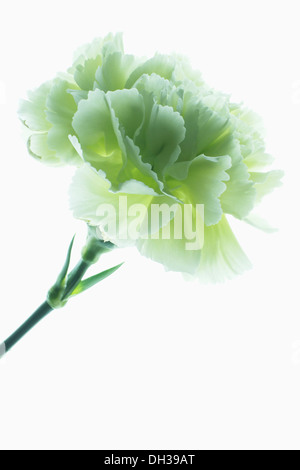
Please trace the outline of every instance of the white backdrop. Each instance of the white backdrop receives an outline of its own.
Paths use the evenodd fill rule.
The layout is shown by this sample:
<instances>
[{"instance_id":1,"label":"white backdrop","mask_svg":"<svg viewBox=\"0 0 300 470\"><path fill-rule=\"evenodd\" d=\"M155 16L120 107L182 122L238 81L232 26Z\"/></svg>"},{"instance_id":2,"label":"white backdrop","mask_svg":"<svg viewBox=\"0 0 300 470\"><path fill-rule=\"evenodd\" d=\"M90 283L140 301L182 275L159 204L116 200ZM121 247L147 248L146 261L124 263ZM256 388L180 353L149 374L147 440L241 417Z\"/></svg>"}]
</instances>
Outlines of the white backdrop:
<instances>
[{"instance_id":1,"label":"white backdrop","mask_svg":"<svg viewBox=\"0 0 300 470\"><path fill-rule=\"evenodd\" d=\"M38 164L28 156L16 113L18 101L25 93L67 67L77 46L109 32L123 31L126 51L141 55L150 55L157 51L186 53L212 86L232 94L234 100L244 102L263 116L266 125L268 149L276 158L276 166L285 170L284 186L266 200L261 210L280 231L270 236L240 223L233 223L238 237L254 265L253 270L242 277L222 285L206 286L183 281L180 275L164 272L163 268L131 252L116 253L105 260L105 266L126 258L127 263L118 273L44 321L0 362L0 449L17 449L300 449L300 420L299 217L299 188L300 38L298 1L255 0L166 1L56 1L12 0L2 5L0 22L1 68L0 80L1 160L0 183L1 232L1 290L0 343L44 300L45 294L57 276L73 233L78 233L75 252L77 256L85 237L85 224L74 221L68 209L67 190L73 171L69 169L50 169Z\"/></svg>"}]
</instances>

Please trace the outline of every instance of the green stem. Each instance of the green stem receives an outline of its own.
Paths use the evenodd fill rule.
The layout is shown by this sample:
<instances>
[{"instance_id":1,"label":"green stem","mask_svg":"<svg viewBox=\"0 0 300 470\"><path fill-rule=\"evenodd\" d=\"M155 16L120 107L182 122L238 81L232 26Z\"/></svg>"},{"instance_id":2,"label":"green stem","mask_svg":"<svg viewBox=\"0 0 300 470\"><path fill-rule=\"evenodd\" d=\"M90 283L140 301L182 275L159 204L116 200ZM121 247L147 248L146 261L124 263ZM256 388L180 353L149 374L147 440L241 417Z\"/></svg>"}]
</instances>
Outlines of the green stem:
<instances>
[{"instance_id":1,"label":"green stem","mask_svg":"<svg viewBox=\"0 0 300 470\"><path fill-rule=\"evenodd\" d=\"M95 264L103 253L111 251L114 246L110 243L106 243L96 237L95 229L89 226L89 232L86 245L83 250L81 259L74 269L67 276L74 239L72 241L68 251L68 255L62 271L59 276L55 285L49 290L47 301L42 304L31 317L4 342L0 344L0 358L14 346L35 326L52 311L57 308L64 307L72 294L82 281L84 276L91 265ZM85 290L114 272L120 265L91 278L86 281Z\"/></svg>"},{"instance_id":2,"label":"green stem","mask_svg":"<svg viewBox=\"0 0 300 470\"><path fill-rule=\"evenodd\" d=\"M50 306L48 302L46 302L41 305L33 315L15 332L2 344L2 350L6 353L15 345L35 326L44 318L51 312L55 309ZM64 293L63 300L67 299L70 294L71 294L81 281L91 264L82 260L81 260L73 270L68 277L66 289Z\"/></svg>"},{"instance_id":3,"label":"green stem","mask_svg":"<svg viewBox=\"0 0 300 470\"><path fill-rule=\"evenodd\" d=\"M3 343L5 348L5 352L7 352L15 345L35 326L53 310L51 306L46 302L41 305L31 317L18 329Z\"/></svg>"}]
</instances>

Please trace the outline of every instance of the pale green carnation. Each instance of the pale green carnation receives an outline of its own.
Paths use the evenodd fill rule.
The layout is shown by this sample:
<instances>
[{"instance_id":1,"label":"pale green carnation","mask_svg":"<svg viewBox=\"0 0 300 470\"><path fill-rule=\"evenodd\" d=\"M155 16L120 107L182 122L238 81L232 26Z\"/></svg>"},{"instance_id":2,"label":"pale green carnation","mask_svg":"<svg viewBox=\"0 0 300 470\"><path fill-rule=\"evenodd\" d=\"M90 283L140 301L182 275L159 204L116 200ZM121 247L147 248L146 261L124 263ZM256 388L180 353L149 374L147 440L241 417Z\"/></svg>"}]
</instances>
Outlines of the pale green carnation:
<instances>
[{"instance_id":1,"label":"pale green carnation","mask_svg":"<svg viewBox=\"0 0 300 470\"><path fill-rule=\"evenodd\" d=\"M29 94L29 100L21 102L20 117L31 132L28 143L29 152L42 162L52 165L73 165L78 166L71 189L71 206L76 217L102 229L106 237L116 244L123 244L102 227L98 211L99 204L111 203L119 214L120 196L128 196L128 207L140 202L150 210L153 204L204 204L205 239L202 250L190 251L185 249L186 240L145 238L141 234L133 241L141 253L163 264L168 269L182 272L205 280L219 281L231 278L249 268L250 264L232 232L227 220L226 214L255 223L250 214L258 202L278 185L282 176L282 171L266 171L272 159L266 152L260 119L251 111L230 101L229 97L208 87L199 73L192 70L187 60L176 55L166 56L157 54L147 61L124 53L121 35L109 35L103 40L97 40L78 51L72 67L68 71ZM162 231L165 226L175 224L171 216L156 227L150 227L151 234ZM121 228L129 221L120 217L118 223Z\"/></svg>"}]
</instances>

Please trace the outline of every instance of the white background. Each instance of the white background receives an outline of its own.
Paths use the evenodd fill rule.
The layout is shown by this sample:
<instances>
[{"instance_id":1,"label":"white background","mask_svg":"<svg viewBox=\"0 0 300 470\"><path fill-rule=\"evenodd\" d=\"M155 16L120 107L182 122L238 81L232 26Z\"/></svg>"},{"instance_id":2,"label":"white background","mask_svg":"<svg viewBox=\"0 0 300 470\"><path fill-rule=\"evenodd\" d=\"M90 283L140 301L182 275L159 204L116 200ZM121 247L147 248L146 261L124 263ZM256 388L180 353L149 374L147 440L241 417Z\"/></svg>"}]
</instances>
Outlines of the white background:
<instances>
[{"instance_id":1,"label":"white background","mask_svg":"<svg viewBox=\"0 0 300 470\"><path fill-rule=\"evenodd\" d=\"M67 191L74 170L45 168L28 156L16 113L18 101L26 92L69 66L73 52L79 45L109 32L123 31L126 51L149 56L156 51L186 53L212 86L232 94L234 101L243 101L262 115L266 124L268 149L276 158L276 167L285 169L284 185L265 202L261 210L280 231L270 236L240 223L234 223L235 231L254 265L253 270L235 281L215 286L186 283L179 274L165 273L163 268L131 252L118 252L102 261L106 267L124 258L128 262L114 277L70 303L65 310L54 312L0 362L0 449L8 449L237 449L300 449L300 430L299 207L299 189L300 37L298 1L239 1L102 1L10 1L2 5L0 24L0 131L1 135L0 212L1 280L0 340L5 339L44 299L45 294L57 276L73 233L78 232L75 253L77 259L85 236L85 225L74 220L68 208Z\"/></svg>"}]
</instances>

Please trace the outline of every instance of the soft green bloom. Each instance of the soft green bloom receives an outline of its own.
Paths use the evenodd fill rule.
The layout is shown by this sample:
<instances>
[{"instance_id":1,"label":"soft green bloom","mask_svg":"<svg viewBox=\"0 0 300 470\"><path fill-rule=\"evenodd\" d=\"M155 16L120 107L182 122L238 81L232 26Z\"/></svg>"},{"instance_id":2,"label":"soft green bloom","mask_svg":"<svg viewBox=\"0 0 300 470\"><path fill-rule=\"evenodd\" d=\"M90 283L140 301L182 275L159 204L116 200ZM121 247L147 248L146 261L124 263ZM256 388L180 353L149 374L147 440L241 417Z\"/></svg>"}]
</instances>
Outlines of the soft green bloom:
<instances>
[{"instance_id":1,"label":"soft green bloom","mask_svg":"<svg viewBox=\"0 0 300 470\"><path fill-rule=\"evenodd\" d=\"M226 218L227 214L257 224L250 214L261 198L281 183L282 171L266 171L273 158L266 154L261 122L256 115L242 106L232 103L227 95L214 91L204 83L200 74L192 70L186 59L176 56L156 55L147 61L124 53L121 35L109 35L103 40L97 40L78 51L73 65L68 71L29 94L29 100L21 102L20 118L32 132L28 144L30 153L42 162L53 165L71 164L78 167L71 189L71 206L76 217L104 230L107 238L117 244L124 244L102 227L97 207L108 203L115 207L121 229L129 222L119 212L120 196L127 196L129 208L138 203L143 204L150 211L153 204L204 204L205 239L203 249L196 251L185 250L186 239L145 239L141 231L134 241L141 253L165 265L167 269L178 271L208 280L218 281L233 277L249 268L250 264L232 232ZM172 228L175 219L174 215L149 228L152 235L157 235L168 225Z\"/></svg>"}]
</instances>

